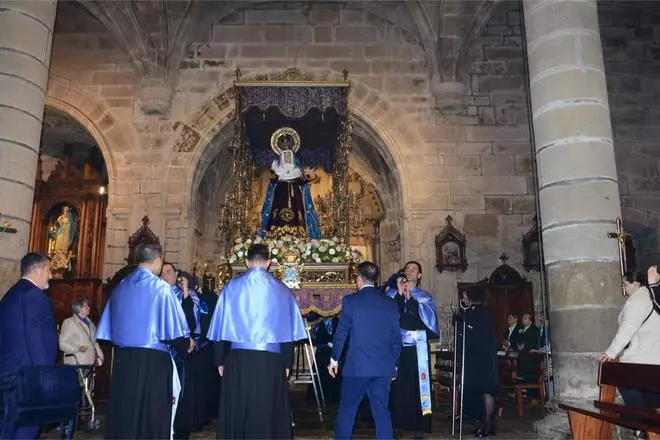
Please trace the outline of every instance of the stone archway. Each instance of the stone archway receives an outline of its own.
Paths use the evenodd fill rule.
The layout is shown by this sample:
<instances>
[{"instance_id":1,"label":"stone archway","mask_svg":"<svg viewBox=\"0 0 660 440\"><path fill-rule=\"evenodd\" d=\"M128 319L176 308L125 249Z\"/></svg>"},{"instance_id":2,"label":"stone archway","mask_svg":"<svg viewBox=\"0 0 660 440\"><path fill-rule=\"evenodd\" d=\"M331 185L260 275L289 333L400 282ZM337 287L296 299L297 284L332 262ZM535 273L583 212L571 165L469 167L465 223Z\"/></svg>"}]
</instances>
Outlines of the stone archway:
<instances>
[{"instance_id":1,"label":"stone archway","mask_svg":"<svg viewBox=\"0 0 660 440\"><path fill-rule=\"evenodd\" d=\"M116 176L116 165L108 139L108 135L117 136L117 132L115 128L116 120L102 101L72 86L71 82L62 77L50 77L45 99L45 107L57 110L69 116L86 129L94 139L102 153L107 168L109 185L108 192L108 211L113 205L113 193Z\"/></svg>"},{"instance_id":2,"label":"stone archway","mask_svg":"<svg viewBox=\"0 0 660 440\"><path fill-rule=\"evenodd\" d=\"M404 165L402 144L421 144L425 141L417 132L408 128L408 120L405 115L378 92L364 83L353 81L350 102L350 107L356 118L354 132L359 135L362 131L369 139L379 138L378 146L385 157L389 157L389 164L396 172L401 193L402 209L407 210L409 197L407 172ZM232 120L234 108L234 92L232 87L221 91L202 105L189 121L180 121L175 124L175 129L180 131L174 142L172 149L179 154L175 159L178 166L184 168L184 176L168 174L168 178L182 179L185 188L192 189L193 179L199 163L203 163L209 153L207 149L211 142L225 125ZM320 76L332 77L340 75L338 72L315 72ZM182 210L187 213L189 207L188 200Z\"/></svg>"},{"instance_id":3,"label":"stone archway","mask_svg":"<svg viewBox=\"0 0 660 440\"><path fill-rule=\"evenodd\" d=\"M407 183L409 181L404 163L402 146L409 143L420 145L424 142L420 135L408 127L408 118L396 108L378 92L362 83L353 81L350 106L354 116L354 135L363 138L373 146L393 175L392 189L395 193L394 217L397 224L407 209L409 197ZM190 223L190 218L193 196L206 168L217 155L222 154L222 147L215 139L219 136L231 136L234 106L234 91L232 87L222 91L202 105L199 111L187 121L178 121L174 128L180 131L172 147L175 152L173 162L177 166L169 169L167 180L179 180L186 194L182 208L182 222ZM311 72L316 75L331 78L341 76L339 72ZM194 240L194 228L189 224L185 236L189 240ZM183 257L186 264L191 263L193 250L189 250L190 255ZM401 225L397 225L397 229L402 230Z\"/></svg>"}]
</instances>

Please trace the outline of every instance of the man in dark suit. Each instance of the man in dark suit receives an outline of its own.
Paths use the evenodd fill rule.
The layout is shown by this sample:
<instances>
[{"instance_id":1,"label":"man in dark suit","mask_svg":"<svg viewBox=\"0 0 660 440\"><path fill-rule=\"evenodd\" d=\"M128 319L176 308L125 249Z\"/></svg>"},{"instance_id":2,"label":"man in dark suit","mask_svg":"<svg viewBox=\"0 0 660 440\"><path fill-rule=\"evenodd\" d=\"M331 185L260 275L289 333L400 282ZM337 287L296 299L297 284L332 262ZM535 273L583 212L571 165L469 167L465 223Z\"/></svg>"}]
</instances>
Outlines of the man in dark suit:
<instances>
[{"instance_id":1,"label":"man in dark suit","mask_svg":"<svg viewBox=\"0 0 660 440\"><path fill-rule=\"evenodd\" d=\"M51 302L42 290L48 289L48 282L52 278L49 258L45 254L29 253L20 262L21 279L10 289L0 301L0 376L15 373L23 366L34 365L55 365L57 356L58 342L55 320ZM40 426L18 427L8 438L25 439L36 439Z\"/></svg>"},{"instance_id":2,"label":"man in dark suit","mask_svg":"<svg viewBox=\"0 0 660 440\"><path fill-rule=\"evenodd\" d=\"M339 408L335 428L335 439L350 439L358 406L366 393L369 400L376 427L376 437L380 439L393 439L391 416L388 407L391 382L396 375L396 367L401 348L401 340L399 322L399 314L396 302L385 295L374 286L378 276L378 267L370 262L363 262L357 266L357 282L358 292L344 297L338 327L334 337L332 355L328 369L331 376L336 377L338 370L338 363L348 337L350 336L345 360L342 366L342 377Z\"/></svg>"}]
</instances>

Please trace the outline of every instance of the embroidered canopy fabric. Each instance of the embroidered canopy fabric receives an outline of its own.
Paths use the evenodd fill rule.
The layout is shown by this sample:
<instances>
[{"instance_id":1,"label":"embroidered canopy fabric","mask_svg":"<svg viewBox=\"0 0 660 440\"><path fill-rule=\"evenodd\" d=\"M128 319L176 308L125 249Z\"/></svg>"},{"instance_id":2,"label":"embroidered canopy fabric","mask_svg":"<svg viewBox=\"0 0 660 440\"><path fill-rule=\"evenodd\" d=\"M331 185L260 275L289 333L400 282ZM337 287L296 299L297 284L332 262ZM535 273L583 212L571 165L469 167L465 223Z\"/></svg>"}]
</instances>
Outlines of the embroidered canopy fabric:
<instances>
[{"instance_id":1,"label":"embroidered canopy fabric","mask_svg":"<svg viewBox=\"0 0 660 440\"><path fill-rule=\"evenodd\" d=\"M306 315L312 312L325 317L338 314L341 310L341 306L343 297L354 292L354 287L349 285L340 287L319 287L311 288L311 287L292 290L295 297L303 314Z\"/></svg>"},{"instance_id":2,"label":"embroidered canopy fabric","mask_svg":"<svg viewBox=\"0 0 660 440\"><path fill-rule=\"evenodd\" d=\"M348 87L302 86L289 86L283 87L258 85L260 86L242 87L237 89L241 113L252 107L256 107L264 111L271 107L276 107L285 116L289 118L303 118L311 109L317 109L323 112L331 108L341 115L346 115L348 110Z\"/></svg>"}]
</instances>

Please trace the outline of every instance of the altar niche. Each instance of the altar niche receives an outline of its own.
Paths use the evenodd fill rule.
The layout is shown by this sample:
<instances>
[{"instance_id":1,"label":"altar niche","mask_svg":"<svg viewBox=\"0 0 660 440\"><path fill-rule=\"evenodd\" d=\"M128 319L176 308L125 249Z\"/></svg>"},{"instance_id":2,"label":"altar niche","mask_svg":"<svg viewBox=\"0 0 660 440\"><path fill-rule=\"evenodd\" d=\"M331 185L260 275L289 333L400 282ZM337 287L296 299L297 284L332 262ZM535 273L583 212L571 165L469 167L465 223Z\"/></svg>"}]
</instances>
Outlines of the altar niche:
<instances>
[{"instance_id":1,"label":"altar niche","mask_svg":"<svg viewBox=\"0 0 660 440\"><path fill-rule=\"evenodd\" d=\"M107 181L93 160L77 159L66 148L66 153L56 163L54 168L46 180L42 180L42 160L40 155L38 168L29 247L30 251L46 253L51 259L51 265L54 278L91 278L100 279L102 273L106 225L105 214L107 203Z\"/></svg>"},{"instance_id":2,"label":"altar niche","mask_svg":"<svg viewBox=\"0 0 660 440\"><path fill-rule=\"evenodd\" d=\"M373 185L349 167L352 145L352 118L348 102L350 83L346 81L311 80L303 77L293 78L297 73L280 80L242 80L239 72L234 86L236 102L234 126L235 130L230 146L232 168L227 179L231 182L219 208L219 229L225 241L226 259L233 267L234 274L241 271L249 243L266 242L271 249L274 266L291 287L318 285L341 285L348 290L353 289L349 266L363 259L378 259L376 251L379 223L383 216L383 208ZM294 281L291 276L298 264L304 267Z\"/></svg>"}]
</instances>

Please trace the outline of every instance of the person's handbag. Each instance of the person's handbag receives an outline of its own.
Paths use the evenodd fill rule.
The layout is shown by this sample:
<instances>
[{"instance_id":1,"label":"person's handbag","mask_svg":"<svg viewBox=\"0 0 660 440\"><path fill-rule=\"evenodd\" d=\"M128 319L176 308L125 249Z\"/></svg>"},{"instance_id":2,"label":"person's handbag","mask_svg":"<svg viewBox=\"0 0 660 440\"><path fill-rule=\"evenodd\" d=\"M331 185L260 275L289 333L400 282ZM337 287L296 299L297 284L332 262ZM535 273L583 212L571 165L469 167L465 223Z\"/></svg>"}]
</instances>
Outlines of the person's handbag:
<instances>
[{"instance_id":1,"label":"person's handbag","mask_svg":"<svg viewBox=\"0 0 660 440\"><path fill-rule=\"evenodd\" d=\"M72 424L76 417L81 397L81 390L78 379L78 375L74 367L65 365L43 365L39 366L23 366L17 372L3 376L0 380L0 388L2 392L2 420L4 427L11 429L17 426L38 426L53 423L68 423Z\"/></svg>"}]
</instances>

